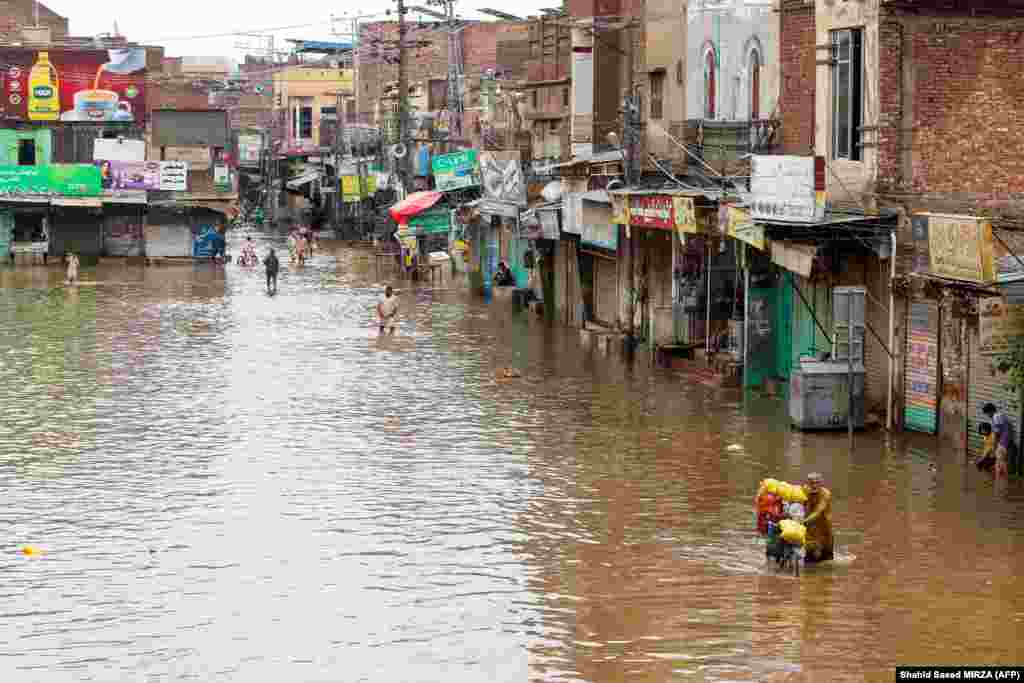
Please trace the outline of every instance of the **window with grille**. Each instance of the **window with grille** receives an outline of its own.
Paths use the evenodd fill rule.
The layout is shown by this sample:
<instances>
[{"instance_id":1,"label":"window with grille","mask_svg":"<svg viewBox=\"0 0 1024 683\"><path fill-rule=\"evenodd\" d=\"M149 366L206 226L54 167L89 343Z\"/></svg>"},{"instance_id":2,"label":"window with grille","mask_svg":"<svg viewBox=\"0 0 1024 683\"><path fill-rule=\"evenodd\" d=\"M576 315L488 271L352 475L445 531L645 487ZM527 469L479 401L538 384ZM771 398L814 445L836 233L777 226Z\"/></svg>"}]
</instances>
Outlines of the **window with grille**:
<instances>
[{"instance_id":1,"label":"window with grille","mask_svg":"<svg viewBox=\"0 0 1024 683\"><path fill-rule=\"evenodd\" d=\"M862 159L861 136L863 97L863 48L862 29L846 29L832 32L831 38L833 63L832 84L832 158L858 161Z\"/></svg>"},{"instance_id":2,"label":"window with grille","mask_svg":"<svg viewBox=\"0 0 1024 683\"><path fill-rule=\"evenodd\" d=\"M650 74L650 107L651 105L650 115L651 119L658 120L663 119L663 102L664 84L665 76L664 72L655 72Z\"/></svg>"}]
</instances>

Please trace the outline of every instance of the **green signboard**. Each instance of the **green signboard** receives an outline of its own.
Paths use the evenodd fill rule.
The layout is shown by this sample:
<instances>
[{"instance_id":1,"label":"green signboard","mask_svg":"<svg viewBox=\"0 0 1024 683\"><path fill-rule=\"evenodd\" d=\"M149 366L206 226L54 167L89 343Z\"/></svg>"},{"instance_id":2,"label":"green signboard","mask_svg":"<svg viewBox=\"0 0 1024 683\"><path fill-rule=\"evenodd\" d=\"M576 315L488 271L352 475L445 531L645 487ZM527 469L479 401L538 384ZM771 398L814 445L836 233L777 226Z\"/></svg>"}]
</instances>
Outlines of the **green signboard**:
<instances>
[{"instance_id":1,"label":"green signboard","mask_svg":"<svg viewBox=\"0 0 1024 683\"><path fill-rule=\"evenodd\" d=\"M409 234L414 235L437 234L447 234L450 229L450 215L448 211L427 211L409 219Z\"/></svg>"},{"instance_id":2,"label":"green signboard","mask_svg":"<svg viewBox=\"0 0 1024 683\"><path fill-rule=\"evenodd\" d=\"M432 161L432 170L435 180L435 188L439 191L445 191L480 186L478 157L477 150L464 150L456 153L435 156Z\"/></svg>"},{"instance_id":3,"label":"green signboard","mask_svg":"<svg viewBox=\"0 0 1024 683\"><path fill-rule=\"evenodd\" d=\"M53 164L41 166L22 166L0 165L0 195L18 195L90 197L102 195L100 168L90 164Z\"/></svg>"}]
</instances>

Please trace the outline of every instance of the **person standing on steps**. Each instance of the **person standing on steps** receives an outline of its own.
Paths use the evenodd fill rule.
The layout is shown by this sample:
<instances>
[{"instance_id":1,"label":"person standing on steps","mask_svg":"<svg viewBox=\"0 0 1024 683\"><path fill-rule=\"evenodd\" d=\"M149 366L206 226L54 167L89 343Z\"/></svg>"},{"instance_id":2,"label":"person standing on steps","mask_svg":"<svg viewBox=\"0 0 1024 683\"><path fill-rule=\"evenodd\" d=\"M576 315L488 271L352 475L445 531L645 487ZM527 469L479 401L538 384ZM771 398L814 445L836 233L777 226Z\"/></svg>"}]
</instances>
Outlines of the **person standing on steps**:
<instances>
[{"instance_id":1,"label":"person standing on steps","mask_svg":"<svg viewBox=\"0 0 1024 683\"><path fill-rule=\"evenodd\" d=\"M276 294L277 288L277 280L279 268L279 262L274 249L271 248L264 260L266 272L268 294Z\"/></svg>"}]
</instances>

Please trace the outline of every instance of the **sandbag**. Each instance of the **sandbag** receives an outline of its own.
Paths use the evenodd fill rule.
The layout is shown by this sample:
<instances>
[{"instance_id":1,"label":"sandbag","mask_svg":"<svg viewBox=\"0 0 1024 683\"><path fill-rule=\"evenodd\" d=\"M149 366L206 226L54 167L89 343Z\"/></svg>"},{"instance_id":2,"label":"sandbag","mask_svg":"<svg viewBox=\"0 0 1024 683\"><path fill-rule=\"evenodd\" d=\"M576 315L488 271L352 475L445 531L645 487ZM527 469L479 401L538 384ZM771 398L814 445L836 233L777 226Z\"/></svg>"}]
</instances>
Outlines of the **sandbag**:
<instances>
[{"instance_id":1,"label":"sandbag","mask_svg":"<svg viewBox=\"0 0 1024 683\"><path fill-rule=\"evenodd\" d=\"M788 543L803 546L806 540L806 526L798 522L787 519L779 522L782 539Z\"/></svg>"}]
</instances>

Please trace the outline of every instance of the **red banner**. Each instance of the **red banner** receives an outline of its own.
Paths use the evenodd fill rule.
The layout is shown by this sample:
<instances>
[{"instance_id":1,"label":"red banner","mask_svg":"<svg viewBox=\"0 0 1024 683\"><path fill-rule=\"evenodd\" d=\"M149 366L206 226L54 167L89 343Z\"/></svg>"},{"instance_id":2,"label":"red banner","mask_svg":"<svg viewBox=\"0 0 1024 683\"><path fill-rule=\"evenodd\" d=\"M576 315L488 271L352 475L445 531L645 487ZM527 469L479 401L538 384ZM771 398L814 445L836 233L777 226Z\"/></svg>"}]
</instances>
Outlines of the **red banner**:
<instances>
[{"instance_id":1,"label":"red banner","mask_svg":"<svg viewBox=\"0 0 1024 683\"><path fill-rule=\"evenodd\" d=\"M8 119L44 122L140 122L145 119L146 54L143 48L130 48L102 50L2 48L0 52L0 115Z\"/></svg>"},{"instance_id":2,"label":"red banner","mask_svg":"<svg viewBox=\"0 0 1024 683\"><path fill-rule=\"evenodd\" d=\"M630 224L634 226L671 230L675 229L674 203L672 197L661 195L630 196L629 205Z\"/></svg>"}]
</instances>

